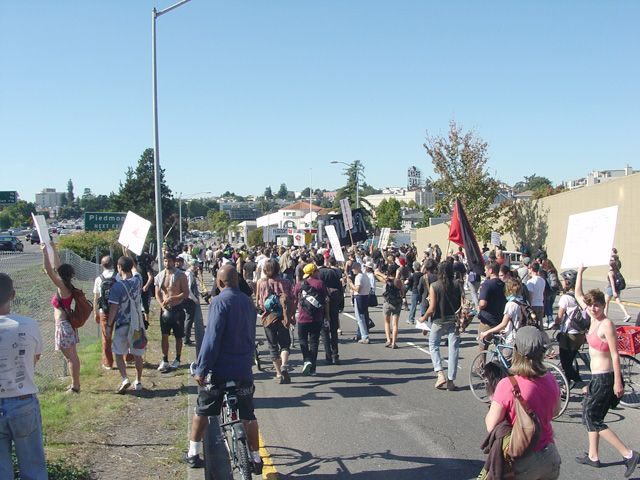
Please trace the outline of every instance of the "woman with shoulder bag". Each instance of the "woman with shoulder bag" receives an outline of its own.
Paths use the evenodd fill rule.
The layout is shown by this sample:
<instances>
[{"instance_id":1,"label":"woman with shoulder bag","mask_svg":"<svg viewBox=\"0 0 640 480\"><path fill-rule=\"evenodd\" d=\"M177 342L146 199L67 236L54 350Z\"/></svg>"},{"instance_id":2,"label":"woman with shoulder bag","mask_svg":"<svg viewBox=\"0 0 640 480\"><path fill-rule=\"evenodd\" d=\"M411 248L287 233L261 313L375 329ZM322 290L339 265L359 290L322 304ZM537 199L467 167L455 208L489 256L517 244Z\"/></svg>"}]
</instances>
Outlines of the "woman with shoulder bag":
<instances>
[{"instance_id":1,"label":"woman with shoulder bag","mask_svg":"<svg viewBox=\"0 0 640 480\"><path fill-rule=\"evenodd\" d=\"M385 347L389 347L393 349L397 349L398 322L402 306L402 300L405 294L404 287L404 283L400 277L400 270L398 265L394 264L389 264L386 275L378 271L375 272L376 277L382 282L386 284L383 294L384 299L383 306L383 312L385 323L386 342Z\"/></svg>"},{"instance_id":2,"label":"woman with shoulder bag","mask_svg":"<svg viewBox=\"0 0 640 480\"><path fill-rule=\"evenodd\" d=\"M516 334L512 365L509 372L516 380L521 396L538 418L541 428L539 440L531 453L514 461L512 465L515 480L554 480L559 478L561 459L554 442L551 421L560 409L560 388L552 374L548 372L543 362L546 349L543 334L536 327L526 326L519 329ZM491 432L505 419L513 426L516 416L516 403L510 378L503 378L496 387L485 422L487 431Z\"/></svg>"},{"instance_id":3,"label":"woman with shoulder bag","mask_svg":"<svg viewBox=\"0 0 640 480\"><path fill-rule=\"evenodd\" d=\"M438 280L430 285L429 306L425 314L419 318L419 322L425 322L430 316L432 321L431 332L429 338L429 346L433 364L437 375L436 388L445 388L450 391L457 389L453 382L456 378L460 338L458 319L456 313L462 305L463 293L460 282L455 280L452 262L443 262L438 267ZM448 375L445 379L440 352L440 343L443 335L448 335Z\"/></svg>"}]
</instances>

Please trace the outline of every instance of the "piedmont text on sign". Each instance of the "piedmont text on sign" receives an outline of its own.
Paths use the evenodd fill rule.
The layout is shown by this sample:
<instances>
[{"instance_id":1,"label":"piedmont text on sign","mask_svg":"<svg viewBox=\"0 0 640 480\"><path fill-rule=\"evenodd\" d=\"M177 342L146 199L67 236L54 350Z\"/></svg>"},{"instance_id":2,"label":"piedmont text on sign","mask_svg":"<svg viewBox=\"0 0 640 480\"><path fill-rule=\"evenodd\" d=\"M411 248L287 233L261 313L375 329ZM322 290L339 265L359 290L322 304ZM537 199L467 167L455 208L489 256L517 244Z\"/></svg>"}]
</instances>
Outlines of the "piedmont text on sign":
<instances>
[{"instance_id":1,"label":"piedmont text on sign","mask_svg":"<svg viewBox=\"0 0 640 480\"><path fill-rule=\"evenodd\" d=\"M86 232L95 231L120 230L123 224L127 214L120 212L85 212L84 228Z\"/></svg>"}]
</instances>

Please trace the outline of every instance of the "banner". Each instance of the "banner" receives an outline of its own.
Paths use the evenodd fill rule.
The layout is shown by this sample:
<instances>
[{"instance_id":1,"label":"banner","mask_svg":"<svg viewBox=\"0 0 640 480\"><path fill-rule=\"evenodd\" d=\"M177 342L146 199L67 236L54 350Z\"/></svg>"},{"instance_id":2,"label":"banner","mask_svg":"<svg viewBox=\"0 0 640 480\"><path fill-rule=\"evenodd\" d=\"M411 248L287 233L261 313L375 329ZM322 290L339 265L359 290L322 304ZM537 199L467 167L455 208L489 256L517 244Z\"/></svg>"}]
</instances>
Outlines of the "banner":
<instances>
[{"instance_id":1,"label":"banner","mask_svg":"<svg viewBox=\"0 0 640 480\"><path fill-rule=\"evenodd\" d=\"M32 213L33 222L39 237L40 243L44 243L47 250L51 265L53 265L53 251L50 242L51 240L45 218L43 215L35 215Z\"/></svg>"},{"instance_id":2,"label":"banner","mask_svg":"<svg viewBox=\"0 0 640 480\"><path fill-rule=\"evenodd\" d=\"M345 229L343 215L339 214L340 215L324 215L318 216L318 219L324 222L325 234L327 225L334 225L341 246L351 245L351 240L349 236L349 230ZM367 236L366 227L361 209L356 209L351 211L353 224L351 231L354 243L367 240Z\"/></svg>"},{"instance_id":3,"label":"banner","mask_svg":"<svg viewBox=\"0 0 640 480\"><path fill-rule=\"evenodd\" d=\"M343 221L346 229L349 230L353 228L353 222L351 209L348 198L343 198L345 199L340 200L340 203L342 211Z\"/></svg>"},{"instance_id":4,"label":"banner","mask_svg":"<svg viewBox=\"0 0 640 480\"><path fill-rule=\"evenodd\" d=\"M608 265L614 241L617 220L618 206L616 205L611 207L595 210L569 216L564 251L560 269L578 268L582 262L585 267L594 266Z\"/></svg>"},{"instance_id":5,"label":"banner","mask_svg":"<svg viewBox=\"0 0 640 480\"><path fill-rule=\"evenodd\" d=\"M131 211L128 211L119 236L118 241L119 243L137 255L141 255L147 235L151 225L151 222L143 218Z\"/></svg>"},{"instance_id":6,"label":"banner","mask_svg":"<svg viewBox=\"0 0 640 480\"><path fill-rule=\"evenodd\" d=\"M456 199L456 203L453 212L449 234L449 240L464 248L467 260L469 271L472 271L481 276L484 269L484 261L471 226L469 222L459 199Z\"/></svg>"},{"instance_id":7,"label":"banner","mask_svg":"<svg viewBox=\"0 0 640 480\"><path fill-rule=\"evenodd\" d=\"M382 250L387 248L391 229L386 227L381 229L379 248L380 249Z\"/></svg>"},{"instance_id":8,"label":"banner","mask_svg":"<svg viewBox=\"0 0 640 480\"><path fill-rule=\"evenodd\" d=\"M500 233L498 232L493 232L492 230L491 235L491 245L498 246L502 245L501 244Z\"/></svg>"},{"instance_id":9,"label":"banner","mask_svg":"<svg viewBox=\"0 0 640 480\"><path fill-rule=\"evenodd\" d=\"M334 256L338 261L345 262L345 260L337 233L335 227L332 225L328 225L325 227L325 231L329 239Z\"/></svg>"}]
</instances>

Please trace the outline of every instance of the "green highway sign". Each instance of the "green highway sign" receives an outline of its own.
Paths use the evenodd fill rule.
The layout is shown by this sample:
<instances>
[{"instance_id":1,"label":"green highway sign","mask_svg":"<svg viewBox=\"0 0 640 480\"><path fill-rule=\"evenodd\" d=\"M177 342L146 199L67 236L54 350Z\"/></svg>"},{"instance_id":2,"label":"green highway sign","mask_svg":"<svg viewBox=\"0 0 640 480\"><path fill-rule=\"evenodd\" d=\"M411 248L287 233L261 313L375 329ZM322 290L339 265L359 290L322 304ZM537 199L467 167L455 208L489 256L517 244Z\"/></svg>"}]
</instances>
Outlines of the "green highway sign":
<instances>
[{"instance_id":1,"label":"green highway sign","mask_svg":"<svg viewBox=\"0 0 640 480\"><path fill-rule=\"evenodd\" d=\"M120 230L125 220L127 213L115 212L85 212L84 221L84 232L95 231Z\"/></svg>"},{"instance_id":2,"label":"green highway sign","mask_svg":"<svg viewBox=\"0 0 640 480\"><path fill-rule=\"evenodd\" d=\"M16 191L0 191L0 205L12 205L16 204L16 200L18 196Z\"/></svg>"}]
</instances>

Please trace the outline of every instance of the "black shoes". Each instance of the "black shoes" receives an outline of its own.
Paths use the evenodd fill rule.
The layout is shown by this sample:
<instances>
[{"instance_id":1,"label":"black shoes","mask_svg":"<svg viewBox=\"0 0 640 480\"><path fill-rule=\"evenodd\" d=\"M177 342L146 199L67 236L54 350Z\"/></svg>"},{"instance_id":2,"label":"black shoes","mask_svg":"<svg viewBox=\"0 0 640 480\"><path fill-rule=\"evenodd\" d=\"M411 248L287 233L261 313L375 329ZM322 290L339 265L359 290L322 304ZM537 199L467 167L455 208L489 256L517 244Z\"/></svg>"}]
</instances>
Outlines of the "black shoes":
<instances>
[{"instance_id":1,"label":"black shoes","mask_svg":"<svg viewBox=\"0 0 640 480\"><path fill-rule=\"evenodd\" d=\"M624 462L627 468L626 472L625 473L625 478L629 478L631 476L635 469L640 459L640 455L638 452L632 451L632 457L629 459L624 459Z\"/></svg>"},{"instance_id":2,"label":"black shoes","mask_svg":"<svg viewBox=\"0 0 640 480\"><path fill-rule=\"evenodd\" d=\"M203 468L204 466L204 460L203 460L197 455L189 457L187 452L186 451L182 458L183 462L187 464L189 468Z\"/></svg>"},{"instance_id":3,"label":"black shoes","mask_svg":"<svg viewBox=\"0 0 640 480\"><path fill-rule=\"evenodd\" d=\"M599 460L594 461L590 459L589 455L585 453L586 454L582 457L577 457L575 458L576 462L580 464L587 465L597 468L600 468L601 464Z\"/></svg>"},{"instance_id":4,"label":"black shoes","mask_svg":"<svg viewBox=\"0 0 640 480\"><path fill-rule=\"evenodd\" d=\"M369 321L367 324L367 330L370 330L374 328L375 326L374 322L373 321Z\"/></svg>"},{"instance_id":5,"label":"black shoes","mask_svg":"<svg viewBox=\"0 0 640 480\"><path fill-rule=\"evenodd\" d=\"M264 463L262 461L258 463L253 462L253 471L255 475L262 475L263 467Z\"/></svg>"}]
</instances>

